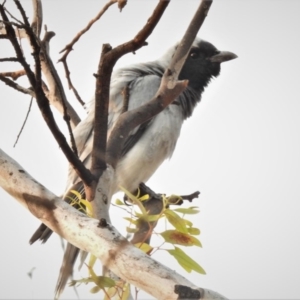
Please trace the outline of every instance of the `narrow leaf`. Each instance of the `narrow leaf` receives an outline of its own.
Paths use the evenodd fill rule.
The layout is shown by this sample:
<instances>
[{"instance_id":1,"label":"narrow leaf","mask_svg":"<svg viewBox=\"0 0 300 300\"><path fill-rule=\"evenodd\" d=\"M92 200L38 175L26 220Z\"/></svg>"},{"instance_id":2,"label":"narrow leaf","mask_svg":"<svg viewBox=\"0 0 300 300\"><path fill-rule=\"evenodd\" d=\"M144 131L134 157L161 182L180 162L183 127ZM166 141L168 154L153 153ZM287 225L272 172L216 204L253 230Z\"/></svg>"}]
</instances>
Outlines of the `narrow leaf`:
<instances>
[{"instance_id":1,"label":"narrow leaf","mask_svg":"<svg viewBox=\"0 0 300 300\"><path fill-rule=\"evenodd\" d=\"M144 243L138 243L134 245L136 246L136 247L140 249L145 253L149 254L153 249L154 248L149 245L150 244Z\"/></svg>"},{"instance_id":2,"label":"narrow leaf","mask_svg":"<svg viewBox=\"0 0 300 300\"><path fill-rule=\"evenodd\" d=\"M194 235L200 235L200 229L193 227L189 228L188 229L189 234Z\"/></svg>"},{"instance_id":3,"label":"narrow leaf","mask_svg":"<svg viewBox=\"0 0 300 300\"><path fill-rule=\"evenodd\" d=\"M206 273L202 267L195 261L187 255L184 251L177 247L174 248L176 249L167 250L177 261L186 271L190 273L193 270L201 274L206 274Z\"/></svg>"},{"instance_id":4,"label":"narrow leaf","mask_svg":"<svg viewBox=\"0 0 300 300\"><path fill-rule=\"evenodd\" d=\"M173 211L169 209L165 209L164 213L168 221L179 231L184 233L188 233L185 222L178 214Z\"/></svg>"},{"instance_id":5,"label":"narrow leaf","mask_svg":"<svg viewBox=\"0 0 300 300\"><path fill-rule=\"evenodd\" d=\"M199 212L200 211L193 208L177 208L175 209L174 210L174 211L179 212L185 214L198 214Z\"/></svg>"},{"instance_id":6,"label":"narrow leaf","mask_svg":"<svg viewBox=\"0 0 300 300\"><path fill-rule=\"evenodd\" d=\"M202 246L199 240L196 238L188 234L180 232L176 230L168 230L161 233L160 233L163 238L164 238L166 242L173 244L177 244L185 246L197 246L201 247Z\"/></svg>"}]
</instances>

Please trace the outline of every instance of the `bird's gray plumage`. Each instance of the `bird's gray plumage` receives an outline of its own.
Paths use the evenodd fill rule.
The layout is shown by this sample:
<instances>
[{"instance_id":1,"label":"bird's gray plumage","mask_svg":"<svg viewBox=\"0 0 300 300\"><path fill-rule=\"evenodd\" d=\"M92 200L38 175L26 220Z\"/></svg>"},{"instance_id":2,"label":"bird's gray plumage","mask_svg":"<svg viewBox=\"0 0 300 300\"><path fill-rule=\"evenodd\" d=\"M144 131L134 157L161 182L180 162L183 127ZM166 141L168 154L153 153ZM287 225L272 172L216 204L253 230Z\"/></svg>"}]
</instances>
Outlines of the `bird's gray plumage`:
<instances>
[{"instance_id":1,"label":"bird's gray plumage","mask_svg":"<svg viewBox=\"0 0 300 300\"><path fill-rule=\"evenodd\" d=\"M194 109L201 98L202 93L212 77L218 76L220 71L220 63L237 57L232 53L226 51L226 55L219 51L211 44L197 38L194 43L178 79L189 79L189 84L186 90L171 104L149 121L136 127L130 134L125 142L121 158L116 167L115 178L113 186L113 193L117 192L120 185L130 191L135 191L141 182L146 182L154 173L163 161L171 156L173 152L180 133L181 127L184 120L192 115ZM136 108L153 98L159 88L162 76L170 61L176 49L176 45L157 61L132 65L114 72L111 80L108 125L108 138L116 121L122 112L124 101L122 91L125 87L129 87L129 101L128 106L129 110ZM93 136L94 105L92 101L87 117L74 129L74 136L80 158L88 168L91 164L91 155ZM80 250L68 243L56 289L57 298L63 290L68 279L72 273L73 265ZM48 239L52 232L42 224L31 239L30 244L40 239L44 242ZM76 188L80 190L80 179L70 166L66 192L77 184Z\"/></svg>"}]
</instances>

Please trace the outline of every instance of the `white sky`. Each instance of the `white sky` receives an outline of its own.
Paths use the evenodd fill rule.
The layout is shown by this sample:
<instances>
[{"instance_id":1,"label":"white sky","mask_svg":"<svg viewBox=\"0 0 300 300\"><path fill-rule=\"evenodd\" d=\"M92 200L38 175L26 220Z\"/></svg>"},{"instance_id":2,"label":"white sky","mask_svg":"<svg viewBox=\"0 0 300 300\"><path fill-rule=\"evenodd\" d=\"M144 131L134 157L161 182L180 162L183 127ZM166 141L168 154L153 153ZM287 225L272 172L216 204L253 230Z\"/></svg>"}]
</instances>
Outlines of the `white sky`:
<instances>
[{"instance_id":1,"label":"white sky","mask_svg":"<svg viewBox=\"0 0 300 300\"><path fill-rule=\"evenodd\" d=\"M203 249L188 249L188 253L198 260L207 272L205 276L194 273L188 274L178 266L173 259L158 253L155 258L164 262L200 286L212 289L232 299L300 299L300 217L300 193L299 189L300 171L300 123L299 60L300 0L231 0L225 1L215 0L199 35L221 49L235 52L240 58L223 65L220 77L210 84L194 114L184 125L177 148L170 162L165 163L148 183L156 192L187 194L200 189L201 197L192 204L199 205L201 213L192 220L201 230L200 239L203 245ZM28 240L40 222L4 192L0 190L2 218L0 229L1 248L0 263L0 299L52 299L62 255L59 237L53 237L44 245L29 246ZM63 192L66 175L66 162L40 115L35 102L25 129L16 148L13 145L26 113L30 98L19 94L0 83L0 147L20 163L24 168L49 189L58 194ZM150 0L131 0L120 15L116 7L112 7L109 11L76 46L69 59L73 80L83 98L87 101L93 96L94 80L92 74L96 71L102 43L110 43L114 46L133 37L146 21L157 2ZM85 1L74 0L54 1L43 1L45 22L56 34L51 43L51 54L55 63L59 57L58 53L91 18L95 16L105 2L89 0ZM173 0L153 34L148 40L149 44L134 55L130 54L120 60L119 66L135 62L155 59L181 38L198 4L195 0ZM81 299L97 299L100 295L92 295L87 292L89 288L78 288ZM13 56L5 45L5 41L0 40L0 57ZM75 293L68 287L61 299L75 299ZM31 10L31 0L22 1L30 16ZM32 267L36 268L31 281L27 275ZM119 212L114 212L112 219L118 224ZM67 92L70 102L75 103L72 93ZM56 64L63 79L62 64ZM8 0L9 6L13 8L13 2ZM13 70L10 65L5 70ZM0 71L5 71L2 64Z\"/></svg>"}]
</instances>

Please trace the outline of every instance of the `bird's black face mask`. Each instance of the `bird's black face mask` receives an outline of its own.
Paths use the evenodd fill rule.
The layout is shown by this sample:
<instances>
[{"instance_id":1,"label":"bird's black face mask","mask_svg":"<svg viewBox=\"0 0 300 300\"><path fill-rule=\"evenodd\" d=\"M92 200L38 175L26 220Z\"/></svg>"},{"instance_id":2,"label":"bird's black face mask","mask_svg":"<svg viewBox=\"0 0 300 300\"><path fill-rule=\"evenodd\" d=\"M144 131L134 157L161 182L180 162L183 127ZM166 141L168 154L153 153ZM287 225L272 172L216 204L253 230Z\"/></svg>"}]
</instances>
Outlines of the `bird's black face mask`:
<instances>
[{"instance_id":1,"label":"bird's black face mask","mask_svg":"<svg viewBox=\"0 0 300 300\"><path fill-rule=\"evenodd\" d=\"M213 45L205 41L201 41L198 45L192 47L184 65L181 72L179 76L179 80L189 80L189 87L201 91L206 87L212 77L217 77L219 74L221 69L220 64L223 62L228 61L237 57L236 55L230 52L225 52L217 50Z\"/></svg>"}]
</instances>

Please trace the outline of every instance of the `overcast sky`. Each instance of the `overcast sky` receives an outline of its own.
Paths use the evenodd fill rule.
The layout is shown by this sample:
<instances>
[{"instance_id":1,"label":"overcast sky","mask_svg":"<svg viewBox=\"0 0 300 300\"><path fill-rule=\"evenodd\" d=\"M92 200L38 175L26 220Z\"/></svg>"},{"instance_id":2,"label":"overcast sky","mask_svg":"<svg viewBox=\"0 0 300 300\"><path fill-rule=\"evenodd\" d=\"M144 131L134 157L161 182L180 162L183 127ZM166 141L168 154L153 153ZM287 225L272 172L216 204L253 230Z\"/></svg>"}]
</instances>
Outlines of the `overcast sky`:
<instances>
[{"instance_id":1,"label":"overcast sky","mask_svg":"<svg viewBox=\"0 0 300 300\"><path fill-rule=\"evenodd\" d=\"M178 144L172 159L164 164L147 183L157 192L185 194L200 190L202 195L192 204L200 207L201 213L192 220L201 230L200 240L204 248L188 249L188 253L197 260L206 271L208 275L188 274L178 266L174 260L157 251L154 257L166 263L199 286L212 289L232 299L300 299L300 203L300 122L299 59L300 0L215 0L199 35L214 44L217 48L234 52L240 57L222 65L221 75L209 85L192 117L185 122ZM28 240L40 222L3 191L0 189L1 211L0 299L48 299L52 298L63 253L60 246L60 239L55 235L44 245L29 246ZM32 175L48 188L58 195L63 192L66 179L67 164L55 141L44 123L35 102L26 126L16 147L13 146L26 114L30 98L10 89L0 82L0 147L14 158ZM113 46L131 39L146 21L158 1L149 0L130 0L121 15L115 5L76 45L69 58L73 81L84 100L89 101L93 95L95 81L92 75L96 71L102 43L109 43ZM90 0L83 1L75 0L54 1L46 0L44 4L44 22L56 35L51 42L51 54L55 63L59 57L58 53L90 19L96 15L105 2ZM200 2L195 0L172 0L161 21L148 41L149 45L133 54L128 54L118 62L118 66L156 59L181 38ZM0 40L0 58L13 55L5 40ZM92 295L87 292L91 287L78 288L81 299L99 299L99 295ZM77 105L71 92L67 92L68 99L78 108L80 115L84 117L84 110ZM61 299L76 298L72 288L67 288ZM115 225L120 224L121 212L113 210L112 219ZM20 68L15 65L1 65L0 72ZM31 0L21 1L31 17ZM62 64L56 64L58 70L64 80ZM61 117L56 114L59 123L66 133ZM34 267L32 280L26 274ZM13 1L9 0L7 6L13 8ZM87 276L85 271L75 277Z\"/></svg>"}]
</instances>

